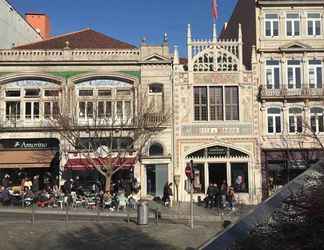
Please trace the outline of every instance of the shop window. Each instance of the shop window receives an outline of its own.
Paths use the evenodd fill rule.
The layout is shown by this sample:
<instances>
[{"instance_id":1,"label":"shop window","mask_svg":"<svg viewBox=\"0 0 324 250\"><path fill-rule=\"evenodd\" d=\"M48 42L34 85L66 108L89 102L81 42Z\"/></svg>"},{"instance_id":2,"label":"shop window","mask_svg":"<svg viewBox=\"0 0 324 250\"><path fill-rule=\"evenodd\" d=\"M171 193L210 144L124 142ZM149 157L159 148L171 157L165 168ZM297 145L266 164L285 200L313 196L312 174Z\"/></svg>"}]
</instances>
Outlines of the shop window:
<instances>
[{"instance_id":1,"label":"shop window","mask_svg":"<svg viewBox=\"0 0 324 250\"><path fill-rule=\"evenodd\" d=\"M193 167L194 180L193 181L194 192L197 193L205 193L205 175L204 164L194 164Z\"/></svg>"},{"instance_id":2,"label":"shop window","mask_svg":"<svg viewBox=\"0 0 324 250\"><path fill-rule=\"evenodd\" d=\"M155 143L151 145L149 149L149 155L152 156L161 156L165 153L164 152L162 145L158 143Z\"/></svg>"},{"instance_id":3,"label":"shop window","mask_svg":"<svg viewBox=\"0 0 324 250\"><path fill-rule=\"evenodd\" d=\"M277 60L267 60L266 63L265 71L266 83L266 88L269 89L279 89L280 87L280 68L279 61Z\"/></svg>"},{"instance_id":4,"label":"shop window","mask_svg":"<svg viewBox=\"0 0 324 250\"><path fill-rule=\"evenodd\" d=\"M268 133L271 134L281 133L282 129L281 122L281 112L280 108L268 108L267 120L268 128Z\"/></svg>"},{"instance_id":5,"label":"shop window","mask_svg":"<svg viewBox=\"0 0 324 250\"><path fill-rule=\"evenodd\" d=\"M234 192L245 193L249 192L248 191L248 167L248 163L231 163L231 179L232 185L234 188Z\"/></svg>"},{"instance_id":6,"label":"shop window","mask_svg":"<svg viewBox=\"0 0 324 250\"><path fill-rule=\"evenodd\" d=\"M16 101L7 101L6 104L6 119L9 120L16 120L20 119L20 102Z\"/></svg>"}]
</instances>

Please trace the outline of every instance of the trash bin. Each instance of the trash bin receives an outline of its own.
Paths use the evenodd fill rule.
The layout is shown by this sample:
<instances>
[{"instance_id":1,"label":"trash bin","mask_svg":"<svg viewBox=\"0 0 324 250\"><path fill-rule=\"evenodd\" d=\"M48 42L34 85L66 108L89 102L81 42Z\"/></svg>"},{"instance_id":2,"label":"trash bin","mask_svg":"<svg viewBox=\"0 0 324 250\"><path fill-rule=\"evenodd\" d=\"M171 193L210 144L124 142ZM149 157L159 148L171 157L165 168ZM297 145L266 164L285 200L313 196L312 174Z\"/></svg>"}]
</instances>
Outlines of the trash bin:
<instances>
[{"instance_id":1,"label":"trash bin","mask_svg":"<svg viewBox=\"0 0 324 250\"><path fill-rule=\"evenodd\" d=\"M137 205L137 224L140 225L147 225L148 223L148 203L145 201L140 200Z\"/></svg>"}]
</instances>

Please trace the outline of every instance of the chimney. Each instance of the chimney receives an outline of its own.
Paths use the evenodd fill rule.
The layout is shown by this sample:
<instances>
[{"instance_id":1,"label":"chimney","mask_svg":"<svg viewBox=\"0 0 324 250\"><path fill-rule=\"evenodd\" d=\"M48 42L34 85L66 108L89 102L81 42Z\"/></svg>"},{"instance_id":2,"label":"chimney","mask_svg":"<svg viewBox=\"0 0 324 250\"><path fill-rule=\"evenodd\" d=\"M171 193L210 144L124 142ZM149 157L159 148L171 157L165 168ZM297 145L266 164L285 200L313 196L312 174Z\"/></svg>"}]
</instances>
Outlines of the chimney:
<instances>
[{"instance_id":1,"label":"chimney","mask_svg":"<svg viewBox=\"0 0 324 250\"><path fill-rule=\"evenodd\" d=\"M50 22L49 18L46 14L34 13L26 13L25 16L26 21L41 35L43 39L47 39L50 38Z\"/></svg>"}]
</instances>

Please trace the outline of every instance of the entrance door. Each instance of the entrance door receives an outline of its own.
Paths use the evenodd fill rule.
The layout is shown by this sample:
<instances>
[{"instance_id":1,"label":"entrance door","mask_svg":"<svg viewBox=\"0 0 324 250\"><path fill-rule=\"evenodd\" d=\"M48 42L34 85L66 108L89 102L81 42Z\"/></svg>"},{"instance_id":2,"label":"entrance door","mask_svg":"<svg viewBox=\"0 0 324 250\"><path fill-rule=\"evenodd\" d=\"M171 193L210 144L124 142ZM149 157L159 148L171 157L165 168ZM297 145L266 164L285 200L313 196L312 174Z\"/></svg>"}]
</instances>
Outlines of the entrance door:
<instances>
[{"instance_id":1,"label":"entrance door","mask_svg":"<svg viewBox=\"0 0 324 250\"><path fill-rule=\"evenodd\" d=\"M223 180L227 181L226 167L226 163L210 163L208 164L209 180L209 184L214 184L216 183L219 187L223 181Z\"/></svg>"},{"instance_id":2,"label":"entrance door","mask_svg":"<svg viewBox=\"0 0 324 250\"><path fill-rule=\"evenodd\" d=\"M160 196L158 197L162 198L164 185L168 182L168 168L167 164L153 164L151 165L147 165L146 168L146 180L147 194L155 197Z\"/></svg>"}]
</instances>

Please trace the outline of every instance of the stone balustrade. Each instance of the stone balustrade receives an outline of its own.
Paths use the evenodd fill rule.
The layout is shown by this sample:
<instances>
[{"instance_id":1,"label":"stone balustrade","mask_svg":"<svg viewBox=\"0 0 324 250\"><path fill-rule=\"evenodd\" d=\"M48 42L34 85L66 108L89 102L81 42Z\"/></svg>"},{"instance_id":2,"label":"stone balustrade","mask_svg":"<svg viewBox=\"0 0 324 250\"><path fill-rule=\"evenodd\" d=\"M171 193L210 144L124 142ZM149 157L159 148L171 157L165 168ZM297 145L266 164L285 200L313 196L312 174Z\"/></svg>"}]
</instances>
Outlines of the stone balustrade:
<instances>
[{"instance_id":1,"label":"stone balustrade","mask_svg":"<svg viewBox=\"0 0 324 250\"><path fill-rule=\"evenodd\" d=\"M119 60L134 61L140 60L140 49L98 49L94 50L88 49L75 49L53 50L11 50L0 50L0 62L22 62L26 61L30 62L41 61L47 62L54 61L107 61L111 60L115 61Z\"/></svg>"}]
</instances>

